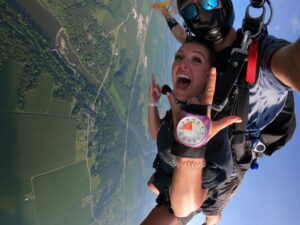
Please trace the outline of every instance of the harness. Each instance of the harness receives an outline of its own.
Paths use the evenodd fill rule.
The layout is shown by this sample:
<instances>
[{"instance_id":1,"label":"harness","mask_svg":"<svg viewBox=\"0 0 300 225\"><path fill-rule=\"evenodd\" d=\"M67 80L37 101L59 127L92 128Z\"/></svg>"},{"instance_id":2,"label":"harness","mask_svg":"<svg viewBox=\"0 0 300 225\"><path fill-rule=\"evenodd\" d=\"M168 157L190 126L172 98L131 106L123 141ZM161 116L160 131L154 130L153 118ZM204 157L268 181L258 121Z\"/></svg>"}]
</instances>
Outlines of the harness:
<instances>
[{"instance_id":1,"label":"harness","mask_svg":"<svg viewBox=\"0 0 300 225\"><path fill-rule=\"evenodd\" d=\"M264 24L265 14L266 10L264 4L266 0L251 0L251 3L248 5L242 27L243 39L240 45L240 48L234 48L231 53L231 57L225 72L224 75L224 79L222 83L222 87L217 87L216 92L214 96L214 100L213 109L216 111L221 111L224 107L228 101L228 97L232 92L233 87L237 84L240 86L247 86L255 84L256 70L257 60L258 54L259 40L266 36L267 32L267 26L270 22L271 18L269 20L266 24ZM260 16L255 18L251 17L249 12L251 7L256 8L262 8L263 10ZM248 64L246 79L240 79L241 72L247 60L249 61ZM268 4L270 5L270 9L272 9L271 3L267 0Z\"/></svg>"},{"instance_id":2,"label":"harness","mask_svg":"<svg viewBox=\"0 0 300 225\"><path fill-rule=\"evenodd\" d=\"M231 133L232 154L237 167L239 176L241 179L244 173L250 166L252 158L252 153L245 150L249 106L249 89L254 85L256 80L259 45L260 41L267 35L267 25L271 22L272 13L267 23L264 23L266 11L264 4L267 1L271 11L272 12L272 6L269 0L250 0L252 1L247 8L241 31L243 35L242 39L240 43L240 47L233 48L231 52L231 56L225 71L222 81L222 85L217 85L212 108L217 112L221 112L228 103L229 101L234 105L229 112L233 115L239 115L242 119L242 123L234 124ZM251 8L262 9L262 14L254 19L249 12ZM245 67L248 60L247 67Z\"/></svg>"}]
</instances>

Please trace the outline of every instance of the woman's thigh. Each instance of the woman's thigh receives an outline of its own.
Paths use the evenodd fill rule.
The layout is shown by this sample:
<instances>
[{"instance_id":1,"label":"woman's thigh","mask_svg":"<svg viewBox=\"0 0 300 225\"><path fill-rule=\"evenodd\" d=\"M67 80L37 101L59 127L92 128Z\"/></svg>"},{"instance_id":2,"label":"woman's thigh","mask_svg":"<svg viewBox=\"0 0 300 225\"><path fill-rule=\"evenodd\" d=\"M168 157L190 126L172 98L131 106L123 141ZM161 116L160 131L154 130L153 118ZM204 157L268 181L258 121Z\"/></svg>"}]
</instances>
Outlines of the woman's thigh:
<instances>
[{"instance_id":1,"label":"woman's thigh","mask_svg":"<svg viewBox=\"0 0 300 225\"><path fill-rule=\"evenodd\" d=\"M163 205L153 208L152 210L146 218L141 224L142 225L180 225L180 223L177 217L172 214L169 213L167 206Z\"/></svg>"}]
</instances>

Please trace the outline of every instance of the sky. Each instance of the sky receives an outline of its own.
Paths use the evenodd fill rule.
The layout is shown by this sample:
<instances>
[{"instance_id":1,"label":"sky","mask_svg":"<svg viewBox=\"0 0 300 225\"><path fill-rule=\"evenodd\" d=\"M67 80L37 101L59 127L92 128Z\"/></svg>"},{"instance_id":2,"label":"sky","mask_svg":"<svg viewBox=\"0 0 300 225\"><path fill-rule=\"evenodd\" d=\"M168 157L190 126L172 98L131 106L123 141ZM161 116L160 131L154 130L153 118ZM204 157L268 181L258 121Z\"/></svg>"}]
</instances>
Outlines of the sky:
<instances>
[{"instance_id":1,"label":"sky","mask_svg":"<svg viewBox=\"0 0 300 225\"><path fill-rule=\"evenodd\" d=\"M236 195L230 202L224 210L222 219L219 225L286 225L290 224L295 225L300 224L300 209L299 205L300 197L297 192L300 190L300 147L300 127L298 126L291 141L282 149L276 152L270 157L265 157L259 161L260 168L257 170L249 170L246 175L242 184ZM269 27L269 34L293 42L300 37L300 0L271 0L274 10L273 19ZM245 9L251 0L233 0L236 15L234 27L239 28L242 23L242 19L245 14ZM298 122L300 119L300 98L298 94L295 94L295 101L297 117ZM204 218L203 216L196 216L188 225L202 225Z\"/></svg>"}]
</instances>

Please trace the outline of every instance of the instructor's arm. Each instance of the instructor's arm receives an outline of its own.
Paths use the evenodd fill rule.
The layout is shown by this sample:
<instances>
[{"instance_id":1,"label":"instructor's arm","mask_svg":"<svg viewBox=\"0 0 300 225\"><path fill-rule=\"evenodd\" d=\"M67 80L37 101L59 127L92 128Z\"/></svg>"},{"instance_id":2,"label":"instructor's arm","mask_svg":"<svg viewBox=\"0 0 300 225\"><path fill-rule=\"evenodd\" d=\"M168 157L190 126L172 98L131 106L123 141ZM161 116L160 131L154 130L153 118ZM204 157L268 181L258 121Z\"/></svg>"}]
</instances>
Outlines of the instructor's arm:
<instances>
[{"instance_id":1,"label":"instructor's arm","mask_svg":"<svg viewBox=\"0 0 300 225\"><path fill-rule=\"evenodd\" d=\"M185 30L181 25L177 24L176 26L172 27L171 31L174 36L176 39L178 41L183 44L186 40L187 36L187 34ZM167 21L173 18L172 16L165 7L160 6L161 2L155 2L157 3L153 3L151 7L162 15L164 16Z\"/></svg>"},{"instance_id":2,"label":"instructor's arm","mask_svg":"<svg viewBox=\"0 0 300 225\"><path fill-rule=\"evenodd\" d=\"M287 45L276 52L272 58L271 63L271 68L273 73L281 82L297 91L299 94L300 92L300 39L298 39L295 43Z\"/></svg>"}]
</instances>

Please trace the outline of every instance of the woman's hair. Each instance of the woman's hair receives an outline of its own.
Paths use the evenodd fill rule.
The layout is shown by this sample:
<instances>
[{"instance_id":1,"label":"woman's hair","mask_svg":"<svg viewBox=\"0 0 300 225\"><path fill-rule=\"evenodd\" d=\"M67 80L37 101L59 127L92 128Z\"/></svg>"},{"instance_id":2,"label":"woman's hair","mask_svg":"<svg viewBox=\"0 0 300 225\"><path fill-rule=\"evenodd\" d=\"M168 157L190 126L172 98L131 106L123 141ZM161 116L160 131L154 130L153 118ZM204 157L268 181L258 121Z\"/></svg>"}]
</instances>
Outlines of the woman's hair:
<instances>
[{"instance_id":1,"label":"woman's hair","mask_svg":"<svg viewBox=\"0 0 300 225\"><path fill-rule=\"evenodd\" d=\"M188 36L188 37L184 43L185 44L189 43L193 43L198 44L205 47L208 51L209 55L209 59L210 67L213 66L215 66L216 60L216 53L214 49L212 44L209 42L199 38L195 36Z\"/></svg>"}]
</instances>

